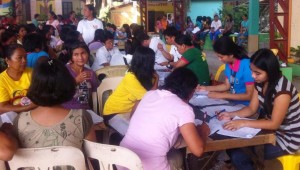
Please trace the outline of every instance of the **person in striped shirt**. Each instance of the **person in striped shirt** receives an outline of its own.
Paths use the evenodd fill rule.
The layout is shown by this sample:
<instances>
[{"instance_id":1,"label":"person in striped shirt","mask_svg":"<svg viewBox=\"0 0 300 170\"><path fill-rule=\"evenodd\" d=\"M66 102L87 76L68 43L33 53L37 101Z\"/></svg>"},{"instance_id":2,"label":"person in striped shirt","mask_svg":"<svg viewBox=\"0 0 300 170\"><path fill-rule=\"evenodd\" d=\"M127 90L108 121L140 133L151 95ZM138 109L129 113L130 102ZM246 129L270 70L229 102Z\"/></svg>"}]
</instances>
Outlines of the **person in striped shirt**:
<instances>
[{"instance_id":1,"label":"person in striped shirt","mask_svg":"<svg viewBox=\"0 0 300 170\"><path fill-rule=\"evenodd\" d=\"M250 63L251 61L250 67L252 71L252 76L255 81L255 89L249 106L234 112L224 112L220 114L218 118L222 120L228 120L236 116L243 117L248 117L256 113L259 108L261 109L265 118L256 120L231 120L224 124L224 129L230 130L234 131L243 127L259 128L269 130L274 130L276 135L276 145L266 144L264 148L264 159L274 159L277 157L288 154L293 154L300 150L300 124L298 123L300 120L300 104L297 90L294 85L281 74L279 62L270 49L260 49L251 56ZM233 149L228 152L232 162L237 169L254 169L253 164L250 157L242 152L241 149Z\"/></svg>"}]
</instances>

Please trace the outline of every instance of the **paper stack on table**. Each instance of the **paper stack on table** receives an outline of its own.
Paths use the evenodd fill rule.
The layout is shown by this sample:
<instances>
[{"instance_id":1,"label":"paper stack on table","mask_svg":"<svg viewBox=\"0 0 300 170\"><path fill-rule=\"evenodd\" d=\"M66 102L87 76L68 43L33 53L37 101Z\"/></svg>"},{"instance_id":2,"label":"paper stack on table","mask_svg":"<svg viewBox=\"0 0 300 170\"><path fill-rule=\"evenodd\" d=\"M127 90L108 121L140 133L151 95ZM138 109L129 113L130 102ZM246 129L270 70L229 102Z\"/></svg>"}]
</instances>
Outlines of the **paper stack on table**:
<instances>
[{"instance_id":1,"label":"paper stack on table","mask_svg":"<svg viewBox=\"0 0 300 170\"><path fill-rule=\"evenodd\" d=\"M220 105L229 103L229 101L221 99L214 99L210 98L205 95L202 95L196 94L191 98L193 99L190 99L189 103L193 104L195 106L203 106L216 105Z\"/></svg>"}]
</instances>

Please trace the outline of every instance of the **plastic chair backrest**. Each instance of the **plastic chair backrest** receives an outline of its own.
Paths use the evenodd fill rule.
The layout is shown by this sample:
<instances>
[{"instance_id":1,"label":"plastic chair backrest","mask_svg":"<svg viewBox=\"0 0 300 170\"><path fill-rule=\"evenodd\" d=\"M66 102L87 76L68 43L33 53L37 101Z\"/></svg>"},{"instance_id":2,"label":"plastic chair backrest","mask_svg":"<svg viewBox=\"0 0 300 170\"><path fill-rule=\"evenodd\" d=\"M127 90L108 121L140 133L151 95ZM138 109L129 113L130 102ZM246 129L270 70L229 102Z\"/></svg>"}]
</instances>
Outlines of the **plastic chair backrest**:
<instances>
[{"instance_id":1,"label":"plastic chair backrest","mask_svg":"<svg viewBox=\"0 0 300 170\"><path fill-rule=\"evenodd\" d=\"M36 169L45 170L50 169L54 166L62 166L62 165L66 166L66 165L74 167L77 170L84 170L86 169L84 156L81 150L77 148L69 146L52 146L54 147L36 148L26 148L18 149L11 161L8 161L11 170L17 170L18 168L25 167L33 167Z\"/></svg>"},{"instance_id":2,"label":"plastic chair backrest","mask_svg":"<svg viewBox=\"0 0 300 170\"><path fill-rule=\"evenodd\" d=\"M105 91L112 90L112 91L115 90L120 83L123 78L124 77L110 77L103 79L103 80L98 88L97 87L98 103L99 111L100 115L102 115L103 107L103 94Z\"/></svg>"},{"instance_id":3,"label":"plastic chair backrest","mask_svg":"<svg viewBox=\"0 0 300 170\"><path fill-rule=\"evenodd\" d=\"M278 49L272 48L274 49L270 49L276 57L277 53L278 55Z\"/></svg>"},{"instance_id":4,"label":"plastic chair backrest","mask_svg":"<svg viewBox=\"0 0 300 170\"><path fill-rule=\"evenodd\" d=\"M96 59L96 51L98 50L92 50L94 51L90 51L90 55L88 63L90 64L91 67L92 65Z\"/></svg>"},{"instance_id":5,"label":"plastic chair backrest","mask_svg":"<svg viewBox=\"0 0 300 170\"><path fill-rule=\"evenodd\" d=\"M131 170L141 170L143 169L141 160L135 153L128 149L123 147L112 145L102 144L84 140L84 150L86 154L86 156L91 158L96 159L99 161L100 167L101 170L112 170L113 168L112 166L113 164L122 166Z\"/></svg>"},{"instance_id":6,"label":"plastic chair backrest","mask_svg":"<svg viewBox=\"0 0 300 170\"><path fill-rule=\"evenodd\" d=\"M223 64L220 66L219 67L215 75L214 79L215 81L219 81L219 78L221 74L225 69L225 64Z\"/></svg>"},{"instance_id":7,"label":"plastic chair backrest","mask_svg":"<svg viewBox=\"0 0 300 170\"><path fill-rule=\"evenodd\" d=\"M96 75L98 76L100 74L105 74L107 78L108 77L113 77L120 76L124 76L127 70L128 70L128 66L126 65L120 65L116 66L108 66L101 68L97 70L96 71Z\"/></svg>"}]
</instances>

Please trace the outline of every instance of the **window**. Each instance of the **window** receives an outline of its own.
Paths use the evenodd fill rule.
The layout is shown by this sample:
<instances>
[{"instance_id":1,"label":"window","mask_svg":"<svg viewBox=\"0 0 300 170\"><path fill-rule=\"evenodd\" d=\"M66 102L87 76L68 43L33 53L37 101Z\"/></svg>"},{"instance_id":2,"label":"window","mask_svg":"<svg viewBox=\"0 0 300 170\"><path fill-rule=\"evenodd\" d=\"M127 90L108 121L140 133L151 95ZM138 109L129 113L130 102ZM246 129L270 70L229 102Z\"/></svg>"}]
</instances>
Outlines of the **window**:
<instances>
[{"instance_id":1,"label":"window","mask_svg":"<svg viewBox=\"0 0 300 170\"><path fill-rule=\"evenodd\" d=\"M64 18L69 17L69 13L73 10L72 3L73 2L62 2L62 13L63 17L66 17Z\"/></svg>"}]
</instances>

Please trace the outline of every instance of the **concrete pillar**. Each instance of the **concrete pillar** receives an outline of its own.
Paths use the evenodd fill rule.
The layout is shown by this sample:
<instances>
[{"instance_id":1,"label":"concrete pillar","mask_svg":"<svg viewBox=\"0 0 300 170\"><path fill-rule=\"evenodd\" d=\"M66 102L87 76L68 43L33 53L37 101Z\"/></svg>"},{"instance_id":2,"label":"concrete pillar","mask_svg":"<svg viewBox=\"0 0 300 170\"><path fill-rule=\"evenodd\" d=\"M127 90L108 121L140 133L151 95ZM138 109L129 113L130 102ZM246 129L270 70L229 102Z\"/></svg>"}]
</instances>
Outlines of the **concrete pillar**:
<instances>
[{"instance_id":1,"label":"concrete pillar","mask_svg":"<svg viewBox=\"0 0 300 170\"><path fill-rule=\"evenodd\" d=\"M37 11L36 6L36 0L30 0L30 6L31 14L31 18L34 18L34 14L38 13L35 11Z\"/></svg>"},{"instance_id":2,"label":"concrete pillar","mask_svg":"<svg viewBox=\"0 0 300 170\"><path fill-rule=\"evenodd\" d=\"M59 13L61 16L62 12L62 0L55 0L55 12L58 16Z\"/></svg>"},{"instance_id":3,"label":"concrete pillar","mask_svg":"<svg viewBox=\"0 0 300 170\"><path fill-rule=\"evenodd\" d=\"M300 13L300 1L298 0L292 0L292 4L291 19L291 47L295 47L300 46L300 35L299 31L300 25L299 19Z\"/></svg>"},{"instance_id":4,"label":"concrete pillar","mask_svg":"<svg viewBox=\"0 0 300 170\"><path fill-rule=\"evenodd\" d=\"M259 18L259 0L250 0L249 3L249 15L248 13L249 18L248 22L249 26L249 30L248 45L248 52L254 52L258 50L258 42Z\"/></svg>"}]
</instances>

